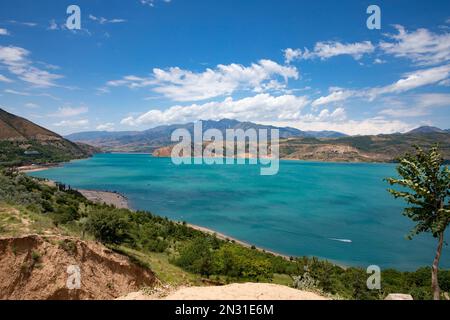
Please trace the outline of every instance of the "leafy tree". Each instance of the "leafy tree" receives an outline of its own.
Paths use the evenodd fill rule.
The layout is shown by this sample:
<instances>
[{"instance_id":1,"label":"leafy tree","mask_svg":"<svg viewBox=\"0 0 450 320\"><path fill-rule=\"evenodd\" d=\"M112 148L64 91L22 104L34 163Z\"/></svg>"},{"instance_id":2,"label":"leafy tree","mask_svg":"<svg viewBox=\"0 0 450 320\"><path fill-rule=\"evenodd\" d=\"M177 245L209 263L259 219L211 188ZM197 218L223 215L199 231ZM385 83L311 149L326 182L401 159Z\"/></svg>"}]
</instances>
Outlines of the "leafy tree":
<instances>
[{"instance_id":1,"label":"leafy tree","mask_svg":"<svg viewBox=\"0 0 450 320\"><path fill-rule=\"evenodd\" d=\"M130 233L130 225L126 215L121 212L117 210L112 210L105 209L96 211L91 214L85 224L86 230L90 232L94 235L96 239L102 242L114 244L119 244L124 242L130 238L129 231Z\"/></svg>"},{"instance_id":2,"label":"leafy tree","mask_svg":"<svg viewBox=\"0 0 450 320\"><path fill-rule=\"evenodd\" d=\"M448 166L443 166L444 161L438 150L438 146L434 146L427 152L416 146L416 154L406 154L400 161L397 171L401 177L400 179L392 178L387 179L390 185L398 185L403 187L399 190L387 189L396 198L403 198L410 206L404 209L404 215L408 217L416 223L416 225L409 235L409 239L420 233L428 232L438 239L438 244L434 260L432 266L432 283L433 297L436 301L440 299L440 291L438 279L438 270L442 249L444 242L444 234L446 229L450 222L450 205L449 201L450 191L450 171Z\"/></svg>"},{"instance_id":3,"label":"leafy tree","mask_svg":"<svg viewBox=\"0 0 450 320\"><path fill-rule=\"evenodd\" d=\"M188 244L181 250L179 258L174 262L179 266L191 272L200 274L208 276L213 273L213 260L211 250L211 246L207 239L203 237L199 237L194 240Z\"/></svg>"}]
</instances>

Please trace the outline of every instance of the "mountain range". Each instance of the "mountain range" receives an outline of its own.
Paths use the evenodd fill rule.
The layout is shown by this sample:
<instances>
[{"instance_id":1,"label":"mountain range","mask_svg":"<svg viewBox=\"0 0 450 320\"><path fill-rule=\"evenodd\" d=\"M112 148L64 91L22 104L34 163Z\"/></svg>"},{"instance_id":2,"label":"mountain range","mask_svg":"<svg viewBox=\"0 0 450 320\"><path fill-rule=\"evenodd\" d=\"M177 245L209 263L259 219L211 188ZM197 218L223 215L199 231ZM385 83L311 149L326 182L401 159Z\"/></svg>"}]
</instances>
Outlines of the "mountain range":
<instances>
[{"instance_id":1,"label":"mountain range","mask_svg":"<svg viewBox=\"0 0 450 320\"><path fill-rule=\"evenodd\" d=\"M203 121L203 130L214 128L219 130L225 135L226 129L279 129L280 137L280 153L283 158L292 159L333 161L393 161L395 157L402 153L410 151L413 144L417 144L426 147L436 142L440 144L446 159L450 159L450 138L450 130L443 130L437 127L423 126L403 134L398 133L373 136L348 136L342 133L334 131L304 131L289 127L276 127L228 119L223 119L218 121ZM169 156L172 143L170 139L172 132L177 129L184 128L193 134L194 122L185 124L163 125L143 131L101 132L87 132L75 133L65 137L70 140L90 144L108 152L151 152L158 156Z\"/></svg>"},{"instance_id":2,"label":"mountain range","mask_svg":"<svg viewBox=\"0 0 450 320\"><path fill-rule=\"evenodd\" d=\"M28 120L17 116L0 109L0 165L10 164L19 165L34 163L45 163L60 162L78 158L84 158L98 152L151 152L156 156L169 156L173 143L170 139L171 133L177 129L183 128L193 133L194 123L160 126L143 131L103 132L82 132L63 137ZM450 161L450 130L443 130L439 128L427 126L420 127L406 133L359 136L350 136L334 131L305 131L288 127L277 127L226 119L218 121L203 121L203 130L214 128L219 130L225 135L226 129L279 129L280 135L280 156L284 159L360 162L390 162L400 155L411 150L413 145L418 145L426 148L438 142L444 158Z\"/></svg>"},{"instance_id":3,"label":"mountain range","mask_svg":"<svg viewBox=\"0 0 450 320\"><path fill-rule=\"evenodd\" d=\"M174 130L179 129L186 129L193 135L194 123L190 122L191 123L158 126L144 131L131 131L113 132L99 131L75 133L64 137L72 141L86 143L110 151L151 152L156 149L171 144L171 135ZM345 137L346 135L342 133L333 131L302 131L298 129L289 127L278 127L258 124L250 122L242 122L230 119L223 119L218 121L210 120L202 121L204 131L210 129L219 129L225 137L225 129L241 129L246 130L251 128L258 129L278 129L281 139L297 137L322 138L332 138Z\"/></svg>"}]
</instances>

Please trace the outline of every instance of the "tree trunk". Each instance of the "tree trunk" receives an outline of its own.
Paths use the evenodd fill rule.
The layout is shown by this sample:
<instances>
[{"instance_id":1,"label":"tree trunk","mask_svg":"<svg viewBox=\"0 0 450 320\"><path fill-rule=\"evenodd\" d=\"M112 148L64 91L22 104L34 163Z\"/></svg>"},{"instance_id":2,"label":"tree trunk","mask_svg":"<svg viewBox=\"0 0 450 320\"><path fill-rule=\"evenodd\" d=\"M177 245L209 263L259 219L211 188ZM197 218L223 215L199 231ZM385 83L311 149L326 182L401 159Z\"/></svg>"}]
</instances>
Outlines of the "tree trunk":
<instances>
[{"instance_id":1,"label":"tree trunk","mask_svg":"<svg viewBox=\"0 0 450 320\"><path fill-rule=\"evenodd\" d=\"M442 231L439 236L439 242L435 257L433 262L432 271L432 281L433 299L436 300L440 300L440 290L438 280L438 270L439 262L443 245L444 238L444 234Z\"/></svg>"}]
</instances>

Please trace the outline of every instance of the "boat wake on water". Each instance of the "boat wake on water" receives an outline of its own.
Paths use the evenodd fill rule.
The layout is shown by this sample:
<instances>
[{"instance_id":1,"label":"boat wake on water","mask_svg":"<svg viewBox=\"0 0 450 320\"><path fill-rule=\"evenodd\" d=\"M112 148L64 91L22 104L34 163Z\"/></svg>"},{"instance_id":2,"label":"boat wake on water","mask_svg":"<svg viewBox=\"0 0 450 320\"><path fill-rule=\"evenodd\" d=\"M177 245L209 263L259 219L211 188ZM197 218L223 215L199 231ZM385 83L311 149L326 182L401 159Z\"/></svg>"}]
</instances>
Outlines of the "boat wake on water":
<instances>
[{"instance_id":1,"label":"boat wake on water","mask_svg":"<svg viewBox=\"0 0 450 320\"><path fill-rule=\"evenodd\" d=\"M348 243L352 243L352 240L348 239L343 239L333 238L329 238L329 240L341 242Z\"/></svg>"}]
</instances>

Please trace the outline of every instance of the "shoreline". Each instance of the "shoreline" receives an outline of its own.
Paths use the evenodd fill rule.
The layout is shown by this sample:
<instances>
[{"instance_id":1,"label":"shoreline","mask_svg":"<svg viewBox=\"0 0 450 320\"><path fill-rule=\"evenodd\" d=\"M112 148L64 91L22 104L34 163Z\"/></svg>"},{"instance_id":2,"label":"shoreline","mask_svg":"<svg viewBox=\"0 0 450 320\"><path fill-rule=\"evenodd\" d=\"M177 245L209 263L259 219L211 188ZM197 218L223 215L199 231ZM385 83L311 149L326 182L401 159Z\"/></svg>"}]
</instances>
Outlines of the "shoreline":
<instances>
[{"instance_id":1,"label":"shoreline","mask_svg":"<svg viewBox=\"0 0 450 320\"><path fill-rule=\"evenodd\" d=\"M43 165L29 165L18 167L17 168L18 171L22 173L29 173L43 171L54 168L57 168L62 166L62 164L47 164Z\"/></svg>"},{"instance_id":2,"label":"shoreline","mask_svg":"<svg viewBox=\"0 0 450 320\"><path fill-rule=\"evenodd\" d=\"M102 204L111 205L119 209L127 209L132 211L136 211L130 207L128 198L124 195L118 192L107 191L101 190L97 190L77 189L75 188L73 189L79 192L87 199L95 203ZM291 257L274 251L253 245L249 243L227 235L206 227L201 226L189 223L186 223L186 226L198 231L212 235L216 235L217 238L226 241L230 241L238 244L248 248L254 248L259 251L271 254L275 256L281 257L289 261ZM172 220L174 222L179 224L183 224L183 222ZM46 180L49 182L54 184L55 182L50 180Z\"/></svg>"},{"instance_id":3,"label":"shoreline","mask_svg":"<svg viewBox=\"0 0 450 320\"><path fill-rule=\"evenodd\" d=\"M102 204L111 205L119 209L127 209L133 211L135 211L130 205L127 197L119 192L100 190L91 190L72 188L79 192L87 199L95 203ZM295 256L290 256L272 250L257 246L231 236L219 232L209 228L185 222L187 226L195 230L212 235L216 235L217 238L226 241L231 241L247 248L253 248L261 252L270 254L290 261L291 257L295 258ZM50 165L36 165L20 167L17 169L23 173L43 171L53 168L62 166L62 164L52 164ZM334 262L333 263L345 269L348 266ZM48 179L44 179L55 186L56 182ZM181 224L184 222L171 219L169 219L176 223ZM301 160L293 160L296 161L303 161Z\"/></svg>"},{"instance_id":4,"label":"shoreline","mask_svg":"<svg viewBox=\"0 0 450 320\"><path fill-rule=\"evenodd\" d=\"M87 199L95 203L111 205L119 209L127 209L132 210L129 205L127 197L117 192L105 191L92 190L82 189L75 189L83 195Z\"/></svg>"},{"instance_id":5,"label":"shoreline","mask_svg":"<svg viewBox=\"0 0 450 320\"><path fill-rule=\"evenodd\" d=\"M256 251L257 250L262 252L271 254L275 256L281 257L289 261L291 257L283 254L250 244L247 242L231 237L208 228L188 223L186 223L187 226L195 230L210 234L211 235L216 235L217 238L223 240L227 241L231 241L248 248L254 247Z\"/></svg>"},{"instance_id":6,"label":"shoreline","mask_svg":"<svg viewBox=\"0 0 450 320\"><path fill-rule=\"evenodd\" d=\"M91 201L95 203L105 204L114 206L120 209L127 209L133 211L135 210L129 206L129 202L127 197L117 192L95 190L75 189L79 192L86 198ZM249 243L227 235L216 231L212 229L189 223L186 223L187 226L195 230L212 235L216 235L217 238L223 240L227 241L231 241L248 248L252 248L253 247L257 250L275 255L283 258L290 261L290 256L285 255L280 253L263 248L252 245ZM175 223L182 224L183 222L173 220Z\"/></svg>"}]
</instances>

